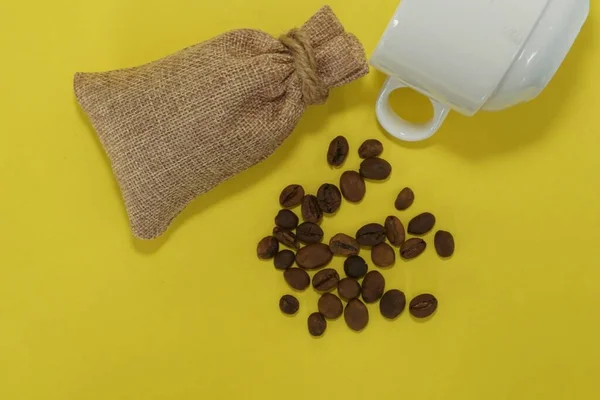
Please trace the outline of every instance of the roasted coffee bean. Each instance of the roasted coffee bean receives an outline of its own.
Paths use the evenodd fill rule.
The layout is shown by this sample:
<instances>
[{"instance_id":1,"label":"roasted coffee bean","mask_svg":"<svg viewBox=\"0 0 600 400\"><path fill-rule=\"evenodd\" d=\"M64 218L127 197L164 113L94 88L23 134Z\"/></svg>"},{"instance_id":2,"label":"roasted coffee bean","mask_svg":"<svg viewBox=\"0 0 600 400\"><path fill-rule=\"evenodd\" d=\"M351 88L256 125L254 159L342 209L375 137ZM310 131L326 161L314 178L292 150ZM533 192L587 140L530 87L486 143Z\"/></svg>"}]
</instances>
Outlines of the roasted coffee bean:
<instances>
[{"instance_id":1,"label":"roasted coffee bean","mask_svg":"<svg viewBox=\"0 0 600 400\"><path fill-rule=\"evenodd\" d=\"M329 246L331 250L334 255L340 255L344 256L357 255L360 251L360 244L352 237L343 233L339 233L334 236L330 239Z\"/></svg>"},{"instance_id":2,"label":"roasted coffee bean","mask_svg":"<svg viewBox=\"0 0 600 400\"><path fill-rule=\"evenodd\" d=\"M369 158L378 157L383 151L383 144L379 141L375 139L369 139L362 143L358 151L359 157L365 159Z\"/></svg>"},{"instance_id":3,"label":"roasted coffee bean","mask_svg":"<svg viewBox=\"0 0 600 400\"><path fill-rule=\"evenodd\" d=\"M411 238L406 241L401 245L400 252L401 257L405 259L411 259L415 258L425 251L427 244L423 239L419 238Z\"/></svg>"},{"instance_id":4,"label":"roasted coffee bean","mask_svg":"<svg viewBox=\"0 0 600 400\"><path fill-rule=\"evenodd\" d=\"M392 169L391 165L385 160L378 158L368 158L361 163L359 173L365 178L375 180L385 180L390 176Z\"/></svg>"},{"instance_id":5,"label":"roasted coffee bean","mask_svg":"<svg viewBox=\"0 0 600 400\"><path fill-rule=\"evenodd\" d=\"M405 240L405 229L402 223L397 217L393 216L388 216L385 221L384 226L386 235L391 244L395 246L400 246Z\"/></svg>"},{"instance_id":6,"label":"roasted coffee bean","mask_svg":"<svg viewBox=\"0 0 600 400\"><path fill-rule=\"evenodd\" d=\"M421 294L412 299L409 305L410 314L417 318L426 318L432 315L436 311L438 303L437 299L433 295L429 294Z\"/></svg>"},{"instance_id":7,"label":"roasted coffee bean","mask_svg":"<svg viewBox=\"0 0 600 400\"><path fill-rule=\"evenodd\" d=\"M331 268L327 268L316 273L313 277L312 282L312 286L318 291L325 292L335 288L339 281L340 277L336 270Z\"/></svg>"},{"instance_id":8,"label":"roasted coffee bean","mask_svg":"<svg viewBox=\"0 0 600 400\"><path fill-rule=\"evenodd\" d=\"M358 255L354 255L347 258L344 263L344 270L347 276L353 278L359 279L366 275L368 270L368 266L364 259Z\"/></svg>"},{"instance_id":9,"label":"roasted coffee bean","mask_svg":"<svg viewBox=\"0 0 600 400\"><path fill-rule=\"evenodd\" d=\"M314 243L318 243L322 241L324 233L321 227L314 223L308 222L304 222L297 227L296 232L296 236L299 241L308 244Z\"/></svg>"},{"instance_id":10,"label":"roasted coffee bean","mask_svg":"<svg viewBox=\"0 0 600 400\"><path fill-rule=\"evenodd\" d=\"M385 281L383 275L377 271L369 271L366 275L362 283L362 294L363 300L367 303L371 303L375 302L381 298L384 292L385 286Z\"/></svg>"},{"instance_id":11,"label":"roasted coffee bean","mask_svg":"<svg viewBox=\"0 0 600 400\"><path fill-rule=\"evenodd\" d=\"M343 311L343 305L341 301L338 297L330 293L326 293L322 295L318 301L318 310L325 318L330 319L335 319L342 315Z\"/></svg>"},{"instance_id":12,"label":"roasted coffee bean","mask_svg":"<svg viewBox=\"0 0 600 400\"><path fill-rule=\"evenodd\" d=\"M412 190L410 188L406 187L406 188L402 189L398 195L395 202L395 208L398 210L405 210L408 208L413 204L414 200L414 194Z\"/></svg>"},{"instance_id":13,"label":"roasted coffee bean","mask_svg":"<svg viewBox=\"0 0 600 400\"><path fill-rule=\"evenodd\" d=\"M373 247L371 253L371 257L373 264L379 267L387 267L392 266L395 262L395 252L393 248L388 244L384 242L377 245Z\"/></svg>"},{"instance_id":14,"label":"roasted coffee bean","mask_svg":"<svg viewBox=\"0 0 600 400\"><path fill-rule=\"evenodd\" d=\"M344 136L338 136L332 140L329 146L327 154L327 161L331 166L338 167L342 165L346 159L349 151L349 146L348 142Z\"/></svg>"},{"instance_id":15,"label":"roasted coffee bean","mask_svg":"<svg viewBox=\"0 0 600 400\"><path fill-rule=\"evenodd\" d=\"M282 296L279 302L279 307L281 311L285 314L292 315L296 313L299 309L299 302L297 298L291 295L286 295Z\"/></svg>"},{"instance_id":16,"label":"roasted coffee bean","mask_svg":"<svg viewBox=\"0 0 600 400\"><path fill-rule=\"evenodd\" d=\"M310 334L317 337L322 336L325 331L327 327L327 323L324 317L318 312L316 312L311 314L308 318L308 329Z\"/></svg>"},{"instance_id":17,"label":"roasted coffee bean","mask_svg":"<svg viewBox=\"0 0 600 400\"><path fill-rule=\"evenodd\" d=\"M299 268L290 268L284 271L284 278L288 285L294 289L302 291L306 289L310 284L310 278L307 272Z\"/></svg>"},{"instance_id":18,"label":"roasted coffee bean","mask_svg":"<svg viewBox=\"0 0 600 400\"><path fill-rule=\"evenodd\" d=\"M301 209L301 213L304 221L314 223L320 223L323 214L316 197L312 195L305 195L302 200Z\"/></svg>"},{"instance_id":19,"label":"roasted coffee bean","mask_svg":"<svg viewBox=\"0 0 600 400\"><path fill-rule=\"evenodd\" d=\"M273 230L273 235L280 243L285 245L291 248L298 249L300 248L299 243L295 235L292 231L287 229L283 229L279 227L275 227Z\"/></svg>"},{"instance_id":20,"label":"roasted coffee bean","mask_svg":"<svg viewBox=\"0 0 600 400\"><path fill-rule=\"evenodd\" d=\"M439 256L444 258L452 256L454 252L455 247L454 238L450 232L440 230L436 232L434 240L434 244L437 252Z\"/></svg>"},{"instance_id":21,"label":"roasted coffee bean","mask_svg":"<svg viewBox=\"0 0 600 400\"><path fill-rule=\"evenodd\" d=\"M263 259L269 259L274 257L277 253L279 249L279 243L276 238L272 236L268 236L260 240L258 244L257 249L257 254L258 258Z\"/></svg>"},{"instance_id":22,"label":"roasted coffee bean","mask_svg":"<svg viewBox=\"0 0 600 400\"><path fill-rule=\"evenodd\" d=\"M278 227L290 230L295 229L298 225L299 220L297 215L293 212L289 210L285 209L284 210L280 210L275 218L275 223Z\"/></svg>"},{"instance_id":23,"label":"roasted coffee bean","mask_svg":"<svg viewBox=\"0 0 600 400\"><path fill-rule=\"evenodd\" d=\"M328 245L321 243L317 243L315 244L310 244L300 249L296 255L296 263L301 267L305 269L317 269L327 265L331 261L333 254Z\"/></svg>"},{"instance_id":24,"label":"roasted coffee bean","mask_svg":"<svg viewBox=\"0 0 600 400\"><path fill-rule=\"evenodd\" d=\"M279 200L280 206L288 208L294 207L300 204L303 198L305 193L303 188L301 185L293 184L284 188L280 195Z\"/></svg>"},{"instance_id":25,"label":"roasted coffee bean","mask_svg":"<svg viewBox=\"0 0 600 400\"><path fill-rule=\"evenodd\" d=\"M386 236L384 227L381 225L376 223L372 223L364 226L358 230L355 237L359 244L363 246L374 246L385 241Z\"/></svg>"},{"instance_id":26,"label":"roasted coffee bean","mask_svg":"<svg viewBox=\"0 0 600 400\"><path fill-rule=\"evenodd\" d=\"M380 312L384 317L389 319L393 319L397 317L402 313L406 306L406 299L405 295L401 290L393 289L386 292L381 299L379 304Z\"/></svg>"},{"instance_id":27,"label":"roasted coffee bean","mask_svg":"<svg viewBox=\"0 0 600 400\"><path fill-rule=\"evenodd\" d=\"M427 233L434 227L436 220L435 216L432 214L427 212L419 215L415 217L409 222L407 231L411 234L422 235Z\"/></svg>"},{"instance_id":28,"label":"roasted coffee bean","mask_svg":"<svg viewBox=\"0 0 600 400\"><path fill-rule=\"evenodd\" d=\"M358 172L354 171L345 171L340 178L340 187L343 197L347 200L351 202L358 202L362 200L365 196L366 188L365 182L362 176Z\"/></svg>"},{"instance_id":29,"label":"roasted coffee bean","mask_svg":"<svg viewBox=\"0 0 600 400\"><path fill-rule=\"evenodd\" d=\"M341 204L341 192L335 185L331 184L322 184L318 190L317 194L317 198L318 204L322 211L329 214L335 213L339 208Z\"/></svg>"},{"instance_id":30,"label":"roasted coffee bean","mask_svg":"<svg viewBox=\"0 0 600 400\"><path fill-rule=\"evenodd\" d=\"M355 331L360 331L366 327L368 323L369 319L369 315L367 307L358 299L351 299L346 306L344 313L344 318L347 325L351 329Z\"/></svg>"},{"instance_id":31,"label":"roasted coffee bean","mask_svg":"<svg viewBox=\"0 0 600 400\"><path fill-rule=\"evenodd\" d=\"M359 297L361 293L361 287L357 280L352 278L342 278L338 283L338 293L341 298L346 301Z\"/></svg>"},{"instance_id":32,"label":"roasted coffee bean","mask_svg":"<svg viewBox=\"0 0 600 400\"><path fill-rule=\"evenodd\" d=\"M295 254L290 250L285 249L281 251L275 255L274 260L274 264L275 268L281 270L285 270L291 267L295 260Z\"/></svg>"}]
</instances>

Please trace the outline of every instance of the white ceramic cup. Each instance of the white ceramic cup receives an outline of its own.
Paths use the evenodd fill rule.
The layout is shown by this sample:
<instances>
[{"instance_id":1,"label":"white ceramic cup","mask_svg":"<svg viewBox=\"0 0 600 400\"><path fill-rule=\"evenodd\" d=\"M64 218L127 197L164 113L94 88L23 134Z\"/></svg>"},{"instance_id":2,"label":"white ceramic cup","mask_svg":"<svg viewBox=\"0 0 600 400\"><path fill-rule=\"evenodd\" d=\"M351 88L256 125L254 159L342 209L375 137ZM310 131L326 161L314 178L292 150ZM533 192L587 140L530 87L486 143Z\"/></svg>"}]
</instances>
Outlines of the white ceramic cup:
<instances>
[{"instance_id":1,"label":"white ceramic cup","mask_svg":"<svg viewBox=\"0 0 600 400\"><path fill-rule=\"evenodd\" d=\"M569 51L589 13L589 0L402 0L371 58L371 65L389 76L382 90L376 105L377 118L384 129L397 138L408 141L417 141L429 138L439 129L451 109L470 117L480 110L500 110L537 97L549 82ZM433 106L434 116L427 124L414 124L400 118L390 107L389 98L391 92L401 87L409 87L429 97Z\"/></svg>"}]
</instances>

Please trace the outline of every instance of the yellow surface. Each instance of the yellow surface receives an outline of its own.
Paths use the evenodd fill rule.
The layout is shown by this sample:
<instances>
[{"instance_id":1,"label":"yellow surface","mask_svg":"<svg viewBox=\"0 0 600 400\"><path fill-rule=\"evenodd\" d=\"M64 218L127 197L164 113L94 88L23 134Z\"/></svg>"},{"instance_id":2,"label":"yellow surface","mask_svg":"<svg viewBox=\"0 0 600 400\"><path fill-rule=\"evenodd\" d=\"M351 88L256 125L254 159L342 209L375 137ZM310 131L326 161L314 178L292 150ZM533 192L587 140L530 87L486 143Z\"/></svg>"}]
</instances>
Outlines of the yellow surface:
<instances>
[{"instance_id":1,"label":"yellow surface","mask_svg":"<svg viewBox=\"0 0 600 400\"><path fill-rule=\"evenodd\" d=\"M600 78L599 8L595 10L556 79L535 102L496 114L485 113L469 119L453 113L435 139L411 146L387 139L375 122L374 102L384 77L374 71L363 80L333 92L327 105L309 110L293 135L273 157L194 202L161 240L149 244L131 239L120 196L104 153L74 101L71 85L72 73L131 66L155 59L229 29L252 26L276 34L302 22L322 5L318 0L298 2L229 0L210 2L194 0L115 0L95 1L59 0L30 2L4 1L0 4L0 372L0 400L177 399L588 399L599 398L600 344L600 252L598 228L600 224ZM431 250L412 263L399 262L385 274L388 287L401 288L409 297L425 291L437 294L440 304L437 316L425 323L417 323L406 314L394 322L385 321L372 305L370 326L359 335L348 330L342 320L331 322L323 339L311 339L306 330L306 317L316 309L317 296L312 290L300 295L301 310L295 319L280 315L277 299L289 291L277 270L255 258L256 242L271 229L281 187L296 181L313 193L322 182L337 182L341 171L329 169L324 160L327 144L337 133L348 136L353 152L345 167L358 167L357 147L364 138L381 139L395 172L387 184L368 184L368 195L360 206L345 203L337 216L322 223L328 237L339 231L352 232L364 223L383 220L393 209L395 194L406 184L414 189L418 200L408 212L398 213L403 220L426 209L437 213L439 226L455 233L458 251L451 261L441 262ZM396 0L334 0L329 2L347 28L361 38L369 55L396 5Z\"/></svg>"}]
</instances>

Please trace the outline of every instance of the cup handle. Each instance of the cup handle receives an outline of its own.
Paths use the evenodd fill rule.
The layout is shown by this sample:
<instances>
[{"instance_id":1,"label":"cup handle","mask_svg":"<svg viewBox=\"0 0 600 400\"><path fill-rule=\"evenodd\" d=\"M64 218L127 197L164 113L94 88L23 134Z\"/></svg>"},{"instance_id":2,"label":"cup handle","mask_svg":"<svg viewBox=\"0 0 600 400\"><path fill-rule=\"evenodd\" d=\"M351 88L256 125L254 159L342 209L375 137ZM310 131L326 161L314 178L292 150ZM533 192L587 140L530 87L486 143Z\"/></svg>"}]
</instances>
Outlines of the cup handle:
<instances>
[{"instance_id":1,"label":"cup handle","mask_svg":"<svg viewBox=\"0 0 600 400\"><path fill-rule=\"evenodd\" d=\"M377 101L376 108L376 114L379 122L386 131L393 136L399 139L412 142L425 140L435 134L439 129L449 113L450 108L430 98L429 99L433 106L434 115L431 121L424 124L417 124L409 122L403 119L394 112L390 105L389 98L391 92L399 88L408 87L395 78L389 77L385 83Z\"/></svg>"}]
</instances>

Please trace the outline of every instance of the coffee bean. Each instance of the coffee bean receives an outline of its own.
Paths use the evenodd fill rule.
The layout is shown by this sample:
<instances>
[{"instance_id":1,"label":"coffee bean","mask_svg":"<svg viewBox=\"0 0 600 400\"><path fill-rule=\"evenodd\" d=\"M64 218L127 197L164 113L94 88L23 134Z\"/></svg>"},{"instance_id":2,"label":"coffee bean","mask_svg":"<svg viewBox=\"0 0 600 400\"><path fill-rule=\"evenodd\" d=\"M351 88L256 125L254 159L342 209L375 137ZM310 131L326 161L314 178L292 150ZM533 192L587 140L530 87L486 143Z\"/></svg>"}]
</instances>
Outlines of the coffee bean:
<instances>
[{"instance_id":1,"label":"coffee bean","mask_svg":"<svg viewBox=\"0 0 600 400\"><path fill-rule=\"evenodd\" d=\"M276 238L272 236L268 236L260 240L258 244L257 249L257 254L258 258L263 259L269 259L274 257L277 253L279 249L279 243Z\"/></svg>"},{"instance_id":2,"label":"coffee bean","mask_svg":"<svg viewBox=\"0 0 600 400\"><path fill-rule=\"evenodd\" d=\"M432 315L436 311L438 303L437 299L433 295L429 294L421 294L412 299L409 305L410 314L417 318L426 318Z\"/></svg>"},{"instance_id":3,"label":"coffee bean","mask_svg":"<svg viewBox=\"0 0 600 400\"><path fill-rule=\"evenodd\" d=\"M346 306L344 313L344 318L346 323L349 328L355 331L360 331L367 326L369 320L369 316L367 306L358 299L351 299Z\"/></svg>"},{"instance_id":4,"label":"coffee bean","mask_svg":"<svg viewBox=\"0 0 600 400\"><path fill-rule=\"evenodd\" d=\"M338 293L340 297L346 301L359 297L361 293L361 287L357 280L352 278L342 278L338 283Z\"/></svg>"},{"instance_id":5,"label":"coffee bean","mask_svg":"<svg viewBox=\"0 0 600 400\"><path fill-rule=\"evenodd\" d=\"M280 206L288 208L294 207L300 204L304 195L304 190L302 186L296 184L292 184L284 188L280 195L279 200Z\"/></svg>"},{"instance_id":6,"label":"coffee bean","mask_svg":"<svg viewBox=\"0 0 600 400\"><path fill-rule=\"evenodd\" d=\"M310 278L307 272L299 268L290 268L284 271L284 278L288 285L294 289L302 291L306 289L310 284Z\"/></svg>"},{"instance_id":7,"label":"coffee bean","mask_svg":"<svg viewBox=\"0 0 600 400\"><path fill-rule=\"evenodd\" d=\"M327 268L316 273L313 277L312 282L312 286L318 291L325 292L330 290L336 287L339 281L339 275L335 269Z\"/></svg>"},{"instance_id":8,"label":"coffee bean","mask_svg":"<svg viewBox=\"0 0 600 400\"><path fill-rule=\"evenodd\" d=\"M297 227L296 232L296 236L298 240L306 244L317 243L321 242L323 237L324 233L322 229L319 225L309 222L304 222Z\"/></svg>"},{"instance_id":9,"label":"coffee bean","mask_svg":"<svg viewBox=\"0 0 600 400\"><path fill-rule=\"evenodd\" d=\"M368 268L367 264L363 258L357 255L354 255L347 258L344 263L344 270L347 276L353 278L359 279L366 275Z\"/></svg>"},{"instance_id":10,"label":"coffee bean","mask_svg":"<svg viewBox=\"0 0 600 400\"><path fill-rule=\"evenodd\" d=\"M450 232L440 230L436 232L434 240L436 251L440 257L450 257L453 255L455 247L454 238Z\"/></svg>"},{"instance_id":11,"label":"coffee bean","mask_svg":"<svg viewBox=\"0 0 600 400\"><path fill-rule=\"evenodd\" d=\"M285 314L292 315L296 313L299 309L299 302L297 298L291 295L286 295L282 296L279 302L279 307L281 311Z\"/></svg>"},{"instance_id":12,"label":"coffee bean","mask_svg":"<svg viewBox=\"0 0 600 400\"><path fill-rule=\"evenodd\" d=\"M287 229L283 229L279 227L275 227L273 230L273 235L280 243L285 245L291 248L298 249L300 248L299 243L297 239L295 234L291 231Z\"/></svg>"},{"instance_id":13,"label":"coffee bean","mask_svg":"<svg viewBox=\"0 0 600 400\"><path fill-rule=\"evenodd\" d=\"M355 237L359 244L363 246L374 246L385 241L385 230L383 226L379 224L375 223L371 223L364 226L358 230Z\"/></svg>"},{"instance_id":14,"label":"coffee bean","mask_svg":"<svg viewBox=\"0 0 600 400\"><path fill-rule=\"evenodd\" d=\"M339 233L334 236L330 239L329 246L331 250L334 255L340 255L344 256L357 255L360 251L360 244L352 237L343 233Z\"/></svg>"},{"instance_id":15,"label":"coffee bean","mask_svg":"<svg viewBox=\"0 0 600 400\"><path fill-rule=\"evenodd\" d=\"M320 298L318 302L318 310L325 318L330 319L335 319L342 315L343 311L343 305L340 299L336 296L330 293L324 293Z\"/></svg>"},{"instance_id":16,"label":"coffee bean","mask_svg":"<svg viewBox=\"0 0 600 400\"><path fill-rule=\"evenodd\" d=\"M335 213L339 208L341 204L341 194L339 189L335 185L331 184L322 184L318 190L317 194L317 198L318 204L322 211L329 214Z\"/></svg>"},{"instance_id":17,"label":"coffee bean","mask_svg":"<svg viewBox=\"0 0 600 400\"><path fill-rule=\"evenodd\" d=\"M319 223L322 218L322 211L320 208L316 197L312 195L305 195L302 200L301 209L301 213L303 218L305 222Z\"/></svg>"},{"instance_id":18,"label":"coffee bean","mask_svg":"<svg viewBox=\"0 0 600 400\"><path fill-rule=\"evenodd\" d=\"M319 312L316 312L311 314L308 318L308 329L310 334L317 337L322 336L325 331L327 327L327 323L325 319Z\"/></svg>"},{"instance_id":19,"label":"coffee bean","mask_svg":"<svg viewBox=\"0 0 600 400\"><path fill-rule=\"evenodd\" d=\"M381 299L379 304L380 312L384 317L389 319L393 319L397 317L402 313L405 308L406 304L406 299L405 295L401 290L393 289L386 292Z\"/></svg>"},{"instance_id":20,"label":"coffee bean","mask_svg":"<svg viewBox=\"0 0 600 400\"><path fill-rule=\"evenodd\" d=\"M408 208L413 204L414 200L414 194L412 190L410 188L406 187L406 188L402 189L398 195L395 202L395 208L398 210L405 210Z\"/></svg>"},{"instance_id":21,"label":"coffee bean","mask_svg":"<svg viewBox=\"0 0 600 400\"><path fill-rule=\"evenodd\" d=\"M295 260L295 254L290 250L285 249L279 252L274 258L274 264L275 268L281 270L285 270L291 267Z\"/></svg>"},{"instance_id":22,"label":"coffee bean","mask_svg":"<svg viewBox=\"0 0 600 400\"><path fill-rule=\"evenodd\" d=\"M340 178L340 186L341 192L344 198L349 201L355 203L360 201L364 198L366 190L365 182L362 176L358 172L354 171L345 171Z\"/></svg>"},{"instance_id":23,"label":"coffee bean","mask_svg":"<svg viewBox=\"0 0 600 400\"><path fill-rule=\"evenodd\" d=\"M400 246L405 240L405 229L402 223L397 217L393 216L388 216L385 221L384 225L387 238L393 246Z\"/></svg>"},{"instance_id":24,"label":"coffee bean","mask_svg":"<svg viewBox=\"0 0 600 400\"><path fill-rule=\"evenodd\" d=\"M395 263L395 252L393 248L388 244L384 242L377 245L372 248L371 254L371 258L374 264L379 267L389 267Z\"/></svg>"},{"instance_id":25,"label":"coffee bean","mask_svg":"<svg viewBox=\"0 0 600 400\"><path fill-rule=\"evenodd\" d=\"M377 271L369 271L363 280L362 285L362 294L363 300L367 303L371 303L375 302L381 298L384 292L385 286L385 281L383 275Z\"/></svg>"},{"instance_id":26,"label":"coffee bean","mask_svg":"<svg viewBox=\"0 0 600 400\"><path fill-rule=\"evenodd\" d=\"M391 165L385 160L378 158L368 158L361 163L359 171L361 175L365 178L375 180L385 180L390 176L392 169Z\"/></svg>"},{"instance_id":27,"label":"coffee bean","mask_svg":"<svg viewBox=\"0 0 600 400\"><path fill-rule=\"evenodd\" d=\"M422 235L427 233L434 227L436 220L435 216L432 214L427 212L419 215L415 217L409 222L407 231L411 234Z\"/></svg>"},{"instance_id":28,"label":"coffee bean","mask_svg":"<svg viewBox=\"0 0 600 400\"><path fill-rule=\"evenodd\" d=\"M378 157L383 151L383 144L379 141L375 139L369 139L362 143L358 151L359 157L365 159L369 158Z\"/></svg>"},{"instance_id":29,"label":"coffee bean","mask_svg":"<svg viewBox=\"0 0 600 400\"><path fill-rule=\"evenodd\" d=\"M417 238L411 238L406 241L401 245L400 252L401 257L405 259L411 259L415 258L425 251L427 244L423 239Z\"/></svg>"},{"instance_id":30,"label":"coffee bean","mask_svg":"<svg viewBox=\"0 0 600 400\"><path fill-rule=\"evenodd\" d=\"M327 154L327 161L331 166L338 167L342 165L346 159L349 151L349 146L348 142L344 136L338 136L332 140L329 146Z\"/></svg>"},{"instance_id":31,"label":"coffee bean","mask_svg":"<svg viewBox=\"0 0 600 400\"><path fill-rule=\"evenodd\" d=\"M275 218L275 223L278 227L286 229L295 229L298 225L299 220L296 214L290 210L284 209L285 210L280 210Z\"/></svg>"},{"instance_id":32,"label":"coffee bean","mask_svg":"<svg viewBox=\"0 0 600 400\"><path fill-rule=\"evenodd\" d=\"M296 255L296 263L301 267L305 269L317 269L327 265L331 261L333 254L328 245L321 243L317 243L315 244L310 244L300 249Z\"/></svg>"}]
</instances>

